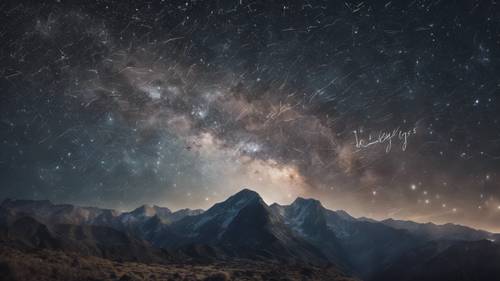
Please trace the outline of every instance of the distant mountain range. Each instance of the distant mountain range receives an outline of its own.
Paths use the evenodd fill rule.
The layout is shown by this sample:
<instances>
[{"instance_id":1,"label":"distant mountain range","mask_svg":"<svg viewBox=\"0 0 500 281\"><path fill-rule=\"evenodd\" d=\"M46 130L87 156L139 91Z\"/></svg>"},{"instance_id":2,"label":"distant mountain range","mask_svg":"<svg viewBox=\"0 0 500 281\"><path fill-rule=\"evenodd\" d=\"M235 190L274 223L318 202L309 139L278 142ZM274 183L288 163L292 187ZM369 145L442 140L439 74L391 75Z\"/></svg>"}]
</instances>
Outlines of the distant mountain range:
<instances>
[{"instance_id":1,"label":"distant mountain range","mask_svg":"<svg viewBox=\"0 0 500 281\"><path fill-rule=\"evenodd\" d=\"M300 264L323 268L332 268L363 280L487 280L500 279L500 246L494 242L500 239L499 235L463 226L450 224L440 225L393 220L378 221L354 218L345 212L328 210L318 200L298 198L291 204L286 206L275 204L268 206L256 192L245 189L205 211L185 209L174 212L164 207L144 205L130 212L119 212L115 210L75 206L67 204L57 205L47 201L17 200L5 199L0 206L0 244L22 250L43 249L75 253L114 260L133 261L145 263L194 262L208 263L226 261L243 260L284 264Z\"/></svg>"}]
</instances>

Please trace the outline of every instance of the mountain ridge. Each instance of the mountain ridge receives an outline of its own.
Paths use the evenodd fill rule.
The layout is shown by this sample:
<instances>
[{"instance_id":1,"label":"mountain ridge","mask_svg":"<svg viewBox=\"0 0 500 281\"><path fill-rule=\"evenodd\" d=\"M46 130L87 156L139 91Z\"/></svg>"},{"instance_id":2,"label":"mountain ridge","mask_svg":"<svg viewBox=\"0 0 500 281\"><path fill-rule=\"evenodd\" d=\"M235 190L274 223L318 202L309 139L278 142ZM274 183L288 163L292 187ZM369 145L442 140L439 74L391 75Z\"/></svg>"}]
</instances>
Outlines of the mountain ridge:
<instances>
[{"instance_id":1,"label":"mountain ridge","mask_svg":"<svg viewBox=\"0 0 500 281\"><path fill-rule=\"evenodd\" d=\"M59 207L75 207L90 210L100 210L112 212L115 216L128 213L132 213L139 210L138 209L151 207L155 209L165 209L170 211L172 215L186 213L191 215L194 214L199 214L207 210L197 208L199 209L182 208L175 210L171 210L170 208L153 204L143 204L129 211L120 210L109 208L104 208L93 206L85 206L63 203L55 203L50 200L44 199L36 200L38 199L21 199L5 198L0 202L0 206L16 205L20 203L24 205L39 205ZM461 227L465 229L481 232L493 235L500 235L500 233L497 233L483 229L471 226L453 223L450 222L446 223L422 222L392 218L388 218L379 220L362 216L360 217L353 217L346 211L341 209L333 210L323 206L319 199L299 196L288 205L282 205L278 203L274 202L269 205L269 207L274 208L292 205L297 200L311 200L319 202L319 204L328 210L346 218L372 222L380 222L388 225L392 222L408 222L419 225L430 225L436 227ZM256 193L258 196L258 193L248 188L245 188L240 191L245 190ZM405 229L407 228L398 226L398 228ZM390 226L395 227L395 224Z\"/></svg>"},{"instance_id":2,"label":"mountain ridge","mask_svg":"<svg viewBox=\"0 0 500 281\"><path fill-rule=\"evenodd\" d=\"M4 200L0 205L0 228L5 241L16 241L31 248L42 247L59 250L70 250L108 258L116 258L128 248L134 248L135 253L127 259L137 259L149 262L160 255L164 258L176 257L180 260L204 262L230 261L235 259L290 264L303 264L323 267L330 265L348 274L367 280L397 274L404 275L402 268L406 266L402 261L409 260L406 253L429 253L446 258L448 248L453 247L461 250L465 242L474 242L487 239L494 241L499 235L454 224L439 225L389 219L381 221L353 217L343 210L333 211L324 207L318 199L297 197L290 205L266 204L257 192L247 189L243 189L224 200L217 203L205 211L184 209L172 212L169 208L146 204L128 212L119 212L114 210L91 207L81 207L68 204L53 204L49 201L19 200ZM13 231L24 231L27 236L19 235L23 240L18 240L7 234ZM476 254L480 259L482 253L484 247L477 247ZM414 263L427 262L426 258L418 258ZM102 245L112 245L115 239L118 244L110 248Z\"/></svg>"}]
</instances>

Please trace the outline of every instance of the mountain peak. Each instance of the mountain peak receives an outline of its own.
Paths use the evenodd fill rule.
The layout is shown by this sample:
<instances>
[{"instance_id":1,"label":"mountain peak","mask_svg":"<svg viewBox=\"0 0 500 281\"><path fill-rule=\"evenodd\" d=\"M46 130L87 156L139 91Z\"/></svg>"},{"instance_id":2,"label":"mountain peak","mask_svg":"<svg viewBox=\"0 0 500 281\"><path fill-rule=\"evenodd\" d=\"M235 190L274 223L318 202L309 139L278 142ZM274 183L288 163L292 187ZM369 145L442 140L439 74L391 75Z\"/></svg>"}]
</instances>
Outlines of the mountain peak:
<instances>
[{"instance_id":1,"label":"mountain peak","mask_svg":"<svg viewBox=\"0 0 500 281\"><path fill-rule=\"evenodd\" d=\"M246 205L251 202L262 202L263 204L263 201L259 194L256 192L246 188L242 189L242 190L231 196L226 200L220 203L215 204L213 207L209 209L209 213L219 209L220 208L229 208L238 209Z\"/></svg>"},{"instance_id":2,"label":"mountain peak","mask_svg":"<svg viewBox=\"0 0 500 281\"><path fill-rule=\"evenodd\" d=\"M150 205L146 204L137 208L130 212L130 213L134 215L138 215L147 217L151 217L157 214L161 216L170 214L171 212L168 208L156 206L157 205Z\"/></svg>"},{"instance_id":3,"label":"mountain peak","mask_svg":"<svg viewBox=\"0 0 500 281\"><path fill-rule=\"evenodd\" d=\"M309 198L297 197L291 205L293 206L302 207L315 206L322 207L322 205L320 201L315 199Z\"/></svg>"},{"instance_id":4,"label":"mountain peak","mask_svg":"<svg viewBox=\"0 0 500 281\"><path fill-rule=\"evenodd\" d=\"M258 193L254 191L247 188L245 188L228 198L227 202L237 203L240 202L246 202L254 200L262 200L262 199Z\"/></svg>"},{"instance_id":5,"label":"mountain peak","mask_svg":"<svg viewBox=\"0 0 500 281\"><path fill-rule=\"evenodd\" d=\"M256 196L260 197L260 195L256 192L248 188L243 188L243 189L233 195L233 197L236 196L242 196L249 197Z\"/></svg>"}]
</instances>

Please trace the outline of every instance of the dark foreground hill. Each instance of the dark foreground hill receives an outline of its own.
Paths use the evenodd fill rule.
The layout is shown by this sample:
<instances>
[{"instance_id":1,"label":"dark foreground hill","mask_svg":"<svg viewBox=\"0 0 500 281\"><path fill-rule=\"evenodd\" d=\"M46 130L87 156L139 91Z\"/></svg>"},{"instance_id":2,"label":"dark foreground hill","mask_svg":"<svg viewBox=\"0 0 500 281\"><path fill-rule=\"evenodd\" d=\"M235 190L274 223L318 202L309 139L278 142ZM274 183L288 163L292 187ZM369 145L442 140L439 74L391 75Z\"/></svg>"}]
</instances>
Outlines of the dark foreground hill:
<instances>
[{"instance_id":1,"label":"dark foreground hill","mask_svg":"<svg viewBox=\"0 0 500 281\"><path fill-rule=\"evenodd\" d=\"M114 261L93 256L83 256L78 254L52 250L22 251L0 245L0 281L88 281L106 280L127 281L181 281L216 281L239 280L253 281L276 280L313 280L336 281L355 281L355 279L348 278L333 267L321 267L293 265L264 262L253 262L246 260L234 260L230 262L220 262L207 264L175 263L162 264Z\"/></svg>"},{"instance_id":2,"label":"dark foreground hill","mask_svg":"<svg viewBox=\"0 0 500 281\"><path fill-rule=\"evenodd\" d=\"M420 280L433 281L456 281L479 280L500 280L500 245L487 240L480 241L470 241L450 242L446 241L436 242L432 242L421 248L407 253L393 264L376 275L373 279L375 281L396 280L407 281L416 281Z\"/></svg>"}]
</instances>

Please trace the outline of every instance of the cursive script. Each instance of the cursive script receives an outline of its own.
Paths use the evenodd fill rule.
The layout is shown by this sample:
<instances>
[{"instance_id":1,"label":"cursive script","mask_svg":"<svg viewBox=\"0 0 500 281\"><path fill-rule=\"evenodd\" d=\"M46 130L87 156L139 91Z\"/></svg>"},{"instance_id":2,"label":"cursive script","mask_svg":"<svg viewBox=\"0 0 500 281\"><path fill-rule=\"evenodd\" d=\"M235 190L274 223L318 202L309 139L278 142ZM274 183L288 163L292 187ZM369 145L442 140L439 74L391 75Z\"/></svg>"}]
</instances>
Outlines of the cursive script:
<instances>
[{"instance_id":1,"label":"cursive script","mask_svg":"<svg viewBox=\"0 0 500 281\"><path fill-rule=\"evenodd\" d=\"M381 131L376 135L368 134L368 138L363 138L362 136L363 130L355 130L353 131L355 138L355 144L356 148L361 149L369 147L373 145L380 144L385 144L385 150L387 154L391 151L393 144L393 140L400 140L402 152L406 150L409 136L416 134L416 128L404 131L399 128L399 127L391 131Z\"/></svg>"}]
</instances>

